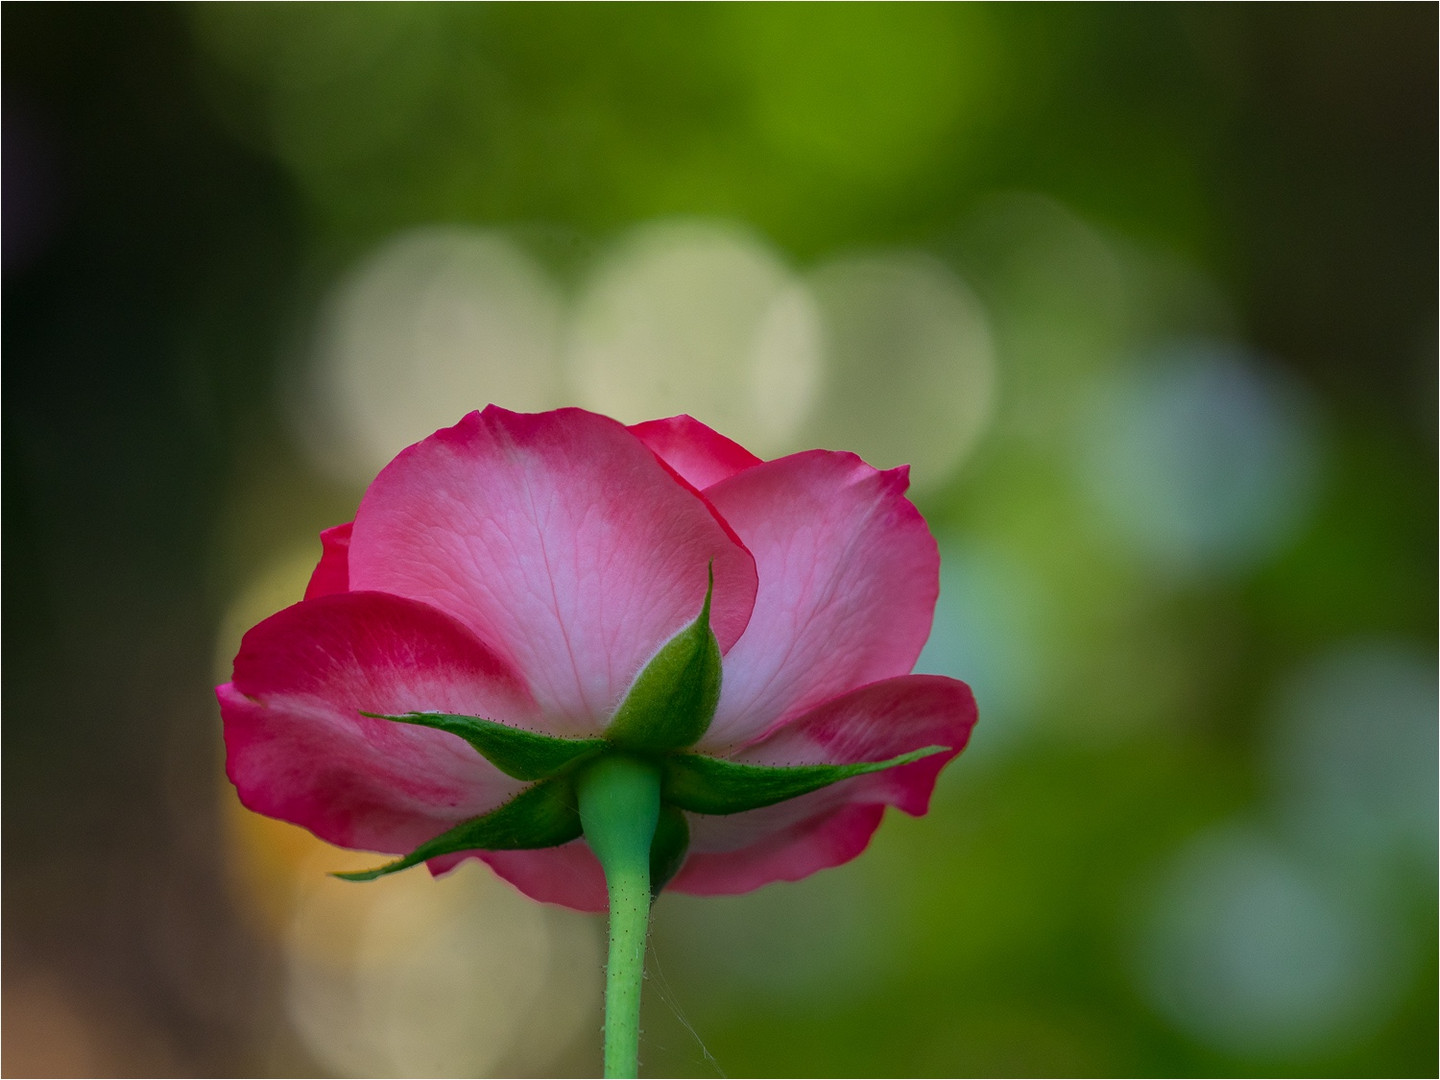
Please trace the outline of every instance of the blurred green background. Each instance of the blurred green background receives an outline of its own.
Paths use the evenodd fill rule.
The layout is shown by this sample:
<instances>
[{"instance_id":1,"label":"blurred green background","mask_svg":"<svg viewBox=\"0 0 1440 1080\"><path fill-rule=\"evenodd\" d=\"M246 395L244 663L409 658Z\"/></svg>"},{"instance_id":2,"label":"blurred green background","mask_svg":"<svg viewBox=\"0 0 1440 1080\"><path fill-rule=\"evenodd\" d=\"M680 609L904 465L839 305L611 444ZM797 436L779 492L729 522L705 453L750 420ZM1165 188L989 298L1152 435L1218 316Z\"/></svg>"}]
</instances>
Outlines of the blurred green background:
<instances>
[{"instance_id":1,"label":"blurred green background","mask_svg":"<svg viewBox=\"0 0 1440 1080\"><path fill-rule=\"evenodd\" d=\"M246 625L299 598L321 528L350 518L364 484L394 451L490 400L521 410L579 404L632 420L687 410L768 456L822 444L913 467L914 495L943 547L942 599L921 668L971 681L982 713L971 747L942 777L928 818L889 817L866 855L848 866L730 900L665 897L656 910L643 1058L648 1075L1433 1075L1436 1071L1436 8L1414 5L337 5L8 5L4 12L4 1071L9 1075L585 1075L599 1068L600 921L528 903L473 863L437 883L418 873L356 887L323 874L369 861L240 811L227 784L213 692Z\"/></svg>"}]
</instances>

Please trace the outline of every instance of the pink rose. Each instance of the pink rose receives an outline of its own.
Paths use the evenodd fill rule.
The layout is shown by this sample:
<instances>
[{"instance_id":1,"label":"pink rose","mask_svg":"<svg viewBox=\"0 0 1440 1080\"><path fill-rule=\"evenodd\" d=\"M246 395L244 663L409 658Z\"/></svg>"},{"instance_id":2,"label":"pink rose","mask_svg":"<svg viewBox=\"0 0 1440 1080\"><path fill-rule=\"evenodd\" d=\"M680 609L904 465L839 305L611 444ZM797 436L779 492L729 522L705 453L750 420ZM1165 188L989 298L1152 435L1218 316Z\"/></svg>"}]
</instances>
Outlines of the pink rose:
<instances>
[{"instance_id":1,"label":"pink rose","mask_svg":"<svg viewBox=\"0 0 1440 1080\"><path fill-rule=\"evenodd\" d=\"M874 470L853 454L816 450L765 462L686 415L627 427L575 408L527 416L491 406L405 450L370 484L352 524L329 529L304 600L257 625L244 637L231 682L219 687L229 774L247 808L296 823L339 846L403 854L531 789L452 732L383 718L386 714L441 713L484 718L512 728L577 740L601 738L640 672L673 637L698 620L713 571L709 623L723 658L718 705L692 752L732 762L779 766L878 762L930 747L942 750L767 806L728 814L687 812L689 853L668 887L694 894L739 893L846 862L863 851L888 805L923 815L940 768L962 750L977 715L969 688L954 679L908 674L929 632L938 586L938 549L923 519L905 496L907 470ZM551 847L457 852L428 860L437 874L473 854L533 898L594 912L607 909L606 879L583 838Z\"/></svg>"}]
</instances>

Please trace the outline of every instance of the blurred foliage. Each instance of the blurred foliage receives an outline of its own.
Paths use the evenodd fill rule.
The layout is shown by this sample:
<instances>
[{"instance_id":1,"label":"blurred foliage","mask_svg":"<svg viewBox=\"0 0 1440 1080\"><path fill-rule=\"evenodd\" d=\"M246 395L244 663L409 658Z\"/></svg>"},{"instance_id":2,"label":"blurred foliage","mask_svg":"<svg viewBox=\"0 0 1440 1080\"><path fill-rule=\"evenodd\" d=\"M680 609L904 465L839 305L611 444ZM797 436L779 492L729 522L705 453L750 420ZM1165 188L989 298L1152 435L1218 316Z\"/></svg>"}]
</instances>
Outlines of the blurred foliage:
<instances>
[{"instance_id":1,"label":"blurred foliage","mask_svg":"<svg viewBox=\"0 0 1440 1080\"><path fill-rule=\"evenodd\" d=\"M940 535L946 575L927 667L972 680L982 707L974 745L942 779L930 817L888 820L865 858L806 881L732 899L665 898L657 909L645 1066L654 1075L1427 1075L1437 1067L1434 801L1436 17L1431 5L302 5L10 5L4 10L5 540L5 1071L20 1075L289 1075L342 1069L294 1014L295 938L279 914L318 869L303 841L234 824L211 686L238 630L292 597L317 530L350 517L358 491L309 456L312 417L297 406L336 281L404 229L481 226L514 242L571 302L638 227L675 215L731 223L742 255L821 294L857 253L893 253L985 322L966 347L999 388L982 430L924 424L913 445L978 442L954 474L917 475L917 498ZM1337 722L1373 754L1378 782L1346 789L1346 761L1284 747L1334 733L1284 711L1317 672L1354 673L1367 706ZM487 1067L526 1075L594 1070L585 1010L574 1007L577 1041L519 1023ZM1206 910L1264 914L1273 898L1299 898L1294 926L1335 929L1296 946L1285 921L1207 933ZM537 943L585 940L584 926L521 915L474 887ZM1351 838L1305 825L1322 794L1332 822L1378 821ZM587 983L553 956L524 992ZM904 380L879 349L856 360L879 389ZM1375 793L1416 783L1431 817ZM850 387L834 415L864 418ZM1225 1003L1257 994L1249 1019Z\"/></svg>"}]
</instances>

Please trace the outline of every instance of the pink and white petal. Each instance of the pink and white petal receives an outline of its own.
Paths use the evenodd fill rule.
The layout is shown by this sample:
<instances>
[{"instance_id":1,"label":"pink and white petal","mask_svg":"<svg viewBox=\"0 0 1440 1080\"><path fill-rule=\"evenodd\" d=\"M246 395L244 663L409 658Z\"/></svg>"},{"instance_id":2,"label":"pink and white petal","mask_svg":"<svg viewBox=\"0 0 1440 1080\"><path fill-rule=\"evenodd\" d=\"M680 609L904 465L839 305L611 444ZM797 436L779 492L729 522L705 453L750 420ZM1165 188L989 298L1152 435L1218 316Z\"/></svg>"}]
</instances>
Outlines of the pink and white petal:
<instances>
[{"instance_id":1,"label":"pink and white petal","mask_svg":"<svg viewBox=\"0 0 1440 1080\"><path fill-rule=\"evenodd\" d=\"M258 624L243 638L232 681L218 688L227 750L227 773L249 809L304 826L323 839L347 847L403 854L463 820L488 812L525 786L501 773L463 740L446 732L360 715L364 712L440 711L478 715L519 726L538 727L538 708L515 671L448 615L411 600L361 591L324 596L295 605Z\"/></svg>"},{"instance_id":2,"label":"pink and white petal","mask_svg":"<svg viewBox=\"0 0 1440 1080\"><path fill-rule=\"evenodd\" d=\"M478 851L454 854L430 860L428 865L432 873L438 876L448 872L466 858L475 857L487 863L500 876L532 899L589 912L605 912L608 908L608 894L602 868L585 841L581 839L557 847L514 851Z\"/></svg>"},{"instance_id":3,"label":"pink and white petal","mask_svg":"<svg viewBox=\"0 0 1440 1080\"><path fill-rule=\"evenodd\" d=\"M816 450L763 463L716 484L705 493L754 554L762 582L746 632L725 657L721 699L713 722L700 746L717 750L749 741L823 701L869 682L909 673L928 636L938 591L938 549L926 524L904 493L909 481L906 468L877 471L852 454Z\"/></svg>"},{"instance_id":4,"label":"pink and white petal","mask_svg":"<svg viewBox=\"0 0 1440 1080\"><path fill-rule=\"evenodd\" d=\"M320 596L349 591L348 555L352 526L350 522L321 531L320 536L322 544L322 555L309 581L304 596L307 600Z\"/></svg>"},{"instance_id":5,"label":"pink and white petal","mask_svg":"<svg viewBox=\"0 0 1440 1080\"><path fill-rule=\"evenodd\" d=\"M706 499L681 482L634 436L614 420L576 409L518 415L492 406L402 452L369 487L357 515L349 553L349 587L375 589L415 598L452 614L513 664L527 681L554 731L567 734L593 734L606 722L639 671L668 639L695 618L702 604L711 563L716 577L711 621L723 650L737 640L748 621L756 589L755 561Z\"/></svg>"},{"instance_id":6,"label":"pink and white petal","mask_svg":"<svg viewBox=\"0 0 1440 1080\"><path fill-rule=\"evenodd\" d=\"M760 765L833 764L882 761L933 745L948 749L902 766L858 777L825 790L844 791L849 801L886 802L916 816L926 814L931 793L940 770L962 751L978 718L976 704L969 686L955 679L930 675L910 675L876 682L824 703L762 739L731 754L734 760Z\"/></svg>"},{"instance_id":7,"label":"pink and white petal","mask_svg":"<svg viewBox=\"0 0 1440 1080\"><path fill-rule=\"evenodd\" d=\"M761 459L731 440L691 417L682 415L639 423L629 429L671 468L693 487L701 490L760 463Z\"/></svg>"},{"instance_id":8,"label":"pink and white petal","mask_svg":"<svg viewBox=\"0 0 1440 1080\"><path fill-rule=\"evenodd\" d=\"M672 887L697 894L740 893L775 880L796 880L855 857L866 847L888 803L914 816L925 814L939 769L962 750L977 718L973 697L966 684L938 676L907 676L876 683L819 706L770 737L733 756L737 760L766 765L835 764L885 760L926 746L943 746L949 749L903 766L845 780L802 797L741 814L718 816L691 814L691 855Z\"/></svg>"},{"instance_id":9,"label":"pink and white petal","mask_svg":"<svg viewBox=\"0 0 1440 1080\"><path fill-rule=\"evenodd\" d=\"M846 863L863 852L883 818L884 806L880 804L855 803L841 805L777 831L766 832L762 840L731 851L699 850L693 843L690 856L668 888L694 895L732 895L747 892L775 881L797 881L817 871ZM691 814L692 835L707 833L707 818Z\"/></svg>"}]
</instances>

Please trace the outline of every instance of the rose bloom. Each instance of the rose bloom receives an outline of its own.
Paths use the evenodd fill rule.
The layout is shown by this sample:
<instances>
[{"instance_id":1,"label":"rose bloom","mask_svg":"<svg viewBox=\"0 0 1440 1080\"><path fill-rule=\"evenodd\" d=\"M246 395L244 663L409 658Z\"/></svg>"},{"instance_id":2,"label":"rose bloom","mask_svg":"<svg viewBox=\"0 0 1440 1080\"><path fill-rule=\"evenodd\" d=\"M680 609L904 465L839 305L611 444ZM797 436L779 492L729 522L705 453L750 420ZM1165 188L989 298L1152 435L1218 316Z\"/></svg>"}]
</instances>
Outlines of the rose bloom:
<instances>
[{"instance_id":1,"label":"rose bloom","mask_svg":"<svg viewBox=\"0 0 1440 1080\"><path fill-rule=\"evenodd\" d=\"M247 808L300 825L339 846L401 854L508 801L529 785L501 772L457 734L363 714L458 713L560 737L600 737L645 664L700 612L713 568L711 624L723 657L720 697L713 720L692 751L754 765L877 762L933 745L946 750L897 767L852 778L772 806L722 816L688 813L690 853L667 887L691 894L734 894L844 863L864 850L889 804L913 815L924 814L939 770L963 748L977 715L970 690L958 680L909 673L928 635L938 591L938 550L925 522L905 496L908 469L876 470L851 453L812 450L765 462L687 415L627 426L580 409L521 415L491 406L405 450L369 485L352 523L322 532L323 552L303 599L246 633L229 683L218 687L230 776ZM532 898L590 911L605 911L608 896L601 867L582 838L556 847L457 853L428 861L437 874L473 854Z\"/></svg>"}]
</instances>

